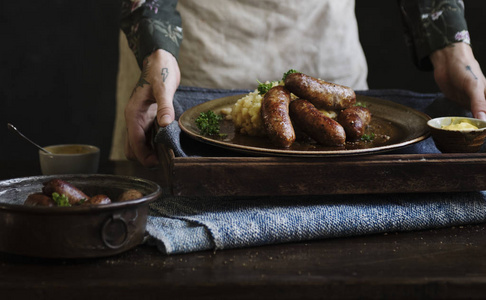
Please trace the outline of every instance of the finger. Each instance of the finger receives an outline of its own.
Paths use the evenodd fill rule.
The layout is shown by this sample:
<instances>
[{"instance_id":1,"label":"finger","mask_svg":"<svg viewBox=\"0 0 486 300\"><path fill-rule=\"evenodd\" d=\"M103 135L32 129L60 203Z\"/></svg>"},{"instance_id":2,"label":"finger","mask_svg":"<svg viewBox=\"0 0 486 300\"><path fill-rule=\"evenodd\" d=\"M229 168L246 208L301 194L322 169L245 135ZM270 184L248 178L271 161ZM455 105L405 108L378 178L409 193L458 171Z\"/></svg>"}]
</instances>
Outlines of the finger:
<instances>
[{"instance_id":1,"label":"finger","mask_svg":"<svg viewBox=\"0 0 486 300\"><path fill-rule=\"evenodd\" d=\"M152 125L155 114L155 104L145 106L136 101L131 101L125 110L125 116L127 128L127 137L125 147L125 154L128 159L137 160L144 166L149 167L157 166L158 162L157 155L152 147L150 137L148 139L146 135L150 135L150 128ZM136 105L132 103L139 103Z\"/></svg>"},{"instance_id":2,"label":"finger","mask_svg":"<svg viewBox=\"0 0 486 300\"><path fill-rule=\"evenodd\" d=\"M470 108L472 113L474 117L479 119L486 120L486 80L483 75L480 68L474 76L474 80L470 80L469 82L465 84L465 90L470 102Z\"/></svg>"},{"instance_id":3,"label":"finger","mask_svg":"<svg viewBox=\"0 0 486 300\"><path fill-rule=\"evenodd\" d=\"M132 128L132 130L128 130L126 150L127 158L134 160L138 160L143 166L148 167L152 167L158 165L159 163L157 156L154 150L150 146L149 140L146 138L145 131L140 127L138 128Z\"/></svg>"},{"instance_id":4,"label":"finger","mask_svg":"<svg viewBox=\"0 0 486 300\"><path fill-rule=\"evenodd\" d=\"M486 96L485 98L486 91L483 91L483 93L479 93L473 98L471 98L471 111L474 117L478 119L486 121Z\"/></svg>"},{"instance_id":5,"label":"finger","mask_svg":"<svg viewBox=\"0 0 486 300\"><path fill-rule=\"evenodd\" d=\"M127 159L132 161L137 159L132 149L131 148L128 136L128 129L127 132L125 139L124 148L124 152Z\"/></svg>"}]
</instances>

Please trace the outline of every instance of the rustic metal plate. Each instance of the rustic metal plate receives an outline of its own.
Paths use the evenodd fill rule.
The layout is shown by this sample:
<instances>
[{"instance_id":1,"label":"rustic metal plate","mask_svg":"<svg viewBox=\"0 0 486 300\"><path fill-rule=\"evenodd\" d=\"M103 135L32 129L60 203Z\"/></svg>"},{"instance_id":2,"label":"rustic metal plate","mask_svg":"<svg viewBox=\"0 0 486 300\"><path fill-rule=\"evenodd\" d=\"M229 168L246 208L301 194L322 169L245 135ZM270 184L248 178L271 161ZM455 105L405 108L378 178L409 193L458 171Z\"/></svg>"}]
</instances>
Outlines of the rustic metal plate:
<instances>
[{"instance_id":1,"label":"rustic metal plate","mask_svg":"<svg viewBox=\"0 0 486 300\"><path fill-rule=\"evenodd\" d=\"M143 241L148 213L148 204L160 197L162 191L159 185L150 181L133 177L97 174L91 175L57 175L28 177L11 179L0 181L0 251L15 254L30 256L52 258L72 258L101 257L121 253L138 245ZM51 207L27 206L23 204L28 195L42 191L43 183L55 178L59 178L72 184L90 196L104 194L114 200L124 191L130 189L138 189L144 196L138 199L124 202L114 202L110 204L89 206Z\"/></svg>"},{"instance_id":2,"label":"rustic metal plate","mask_svg":"<svg viewBox=\"0 0 486 300\"><path fill-rule=\"evenodd\" d=\"M235 102L245 95L236 95L212 100L193 107L183 113L179 119L179 127L191 137L202 142L232 150L247 153L261 155L284 156L343 156L369 154L394 150L422 141L429 136L429 130L426 123L430 119L428 115L406 106L386 100L367 96L357 95L357 101L365 104L372 114L372 121L366 133L375 135L375 139L371 142L364 142L348 143L342 147L328 147L319 145L309 140L294 143L290 148L284 149L274 146L268 138L246 136L235 132L233 121L226 120L222 122L220 131L225 137L201 135L195 121L201 112L211 110L218 113L223 109L233 106Z\"/></svg>"}]
</instances>

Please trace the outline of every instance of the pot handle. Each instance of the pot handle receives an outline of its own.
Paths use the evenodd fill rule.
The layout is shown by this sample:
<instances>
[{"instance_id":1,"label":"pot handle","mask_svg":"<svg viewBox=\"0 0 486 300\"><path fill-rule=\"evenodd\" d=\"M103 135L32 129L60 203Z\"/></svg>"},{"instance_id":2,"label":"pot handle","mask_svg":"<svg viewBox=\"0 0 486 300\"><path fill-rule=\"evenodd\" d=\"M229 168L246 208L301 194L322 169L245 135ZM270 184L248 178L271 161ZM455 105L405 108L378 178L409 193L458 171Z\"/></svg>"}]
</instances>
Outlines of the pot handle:
<instances>
[{"instance_id":1,"label":"pot handle","mask_svg":"<svg viewBox=\"0 0 486 300\"><path fill-rule=\"evenodd\" d=\"M127 222L122 216L118 215L113 215L105 221L102 228L101 235L102 240L106 247L110 248L111 249L118 249L122 247L127 243L129 239L128 238L129 235L128 230L128 226ZM123 226L124 230L124 238L122 242L117 244L114 244L108 240L110 240L110 234L108 234L108 227L112 224L117 222L121 222Z\"/></svg>"}]
</instances>

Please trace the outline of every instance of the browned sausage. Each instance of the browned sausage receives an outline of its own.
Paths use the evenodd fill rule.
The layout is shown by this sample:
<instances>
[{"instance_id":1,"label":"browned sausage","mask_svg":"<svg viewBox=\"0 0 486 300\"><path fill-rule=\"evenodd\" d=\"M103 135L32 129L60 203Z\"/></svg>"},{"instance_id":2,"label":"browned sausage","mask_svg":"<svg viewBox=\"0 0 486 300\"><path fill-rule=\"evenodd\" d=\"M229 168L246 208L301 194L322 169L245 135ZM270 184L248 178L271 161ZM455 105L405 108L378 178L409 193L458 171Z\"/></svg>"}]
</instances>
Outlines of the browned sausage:
<instances>
[{"instance_id":1,"label":"browned sausage","mask_svg":"<svg viewBox=\"0 0 486 300\"><path fill-rule=\"evenodd\" d=\"M128 201L141 198L143 197L143 194L137 190L133 189L129 189L131 190L127 190L121 194L120 195L117 200L117 202L121 202Z\"/></svg>"},{"instance_id":2,"label":"browned sausage","mask_svg":"<svg viewBox=\"0 0 486 300\"><path fill-rule=\"evenodd\" d=\"M44 206L49 207L56 206L55 201L50 197L42 193L33 193L28 196L24 203L24 205L35 206Z\"/></svg>"},{"instance_id":3,"label":"browned sausage","mask_svg":"<svg viewBox=\"0 0 486 300\"><path fill-rule=\"evenodd\" d=\"M350 141L355 141L361 138L364 133L366 128L369 124L371 120L371 114L368 108L358 106L354 106L346 109L341 112L338 116L337 120L343 127L346 133L347 139Z\"/></svg>"},{"instance_id":4,"label":"browned sausage","mask_svg":"<svg viewBox=\"0 0 486 300\"><path fill-rule=\"evenodd\" d=\"M64 195L68 198L70 205L74 205L83 199L87 200L90 198L81 191L72 185L60 179L53 179L43 184L44 186L42 190L44 194L48 196L52 196L52 193L56 192L60 195Z\"/></svg>"},{"instance_id":5,"label":"browned sausage","mask_svg":"<svg viewBox=\"0 0 486 300\"><path fill-rule=\"evenodd\" d=\"M289 114L289 104L291 100L290 92L282 86L277 86L270 89L265 95L262 101L261 109L261 113L265 130L267 134L274 144L280 147L288 147L292 145L295 140L295 134Z\"/></svg>"},{"instance_id":6,"label":"browned sausage","mask_svg":"<svg viewBox=\"0 0 486 300\"><path fill-rule=\"evenodd\" d=\"M292 119L299 128L310 137L315 140L320 144L328 146L341 146L345 144L346 136L344 129L338 122L328 117L317 109L313 104L306 100L302 99L292 100L290 104L290 114Z\"/></svg>"},{"instance_id":7,"label":"browned sausage","mask_svg":"<svg viewBox=\"0 0 486 300\"><path fill-rule=\"evenodd\" d=\"M318 108L320 109L341 110L356 104L356 96L354 90L345 86L327 82L301 73L292 73L287 76L285 80L285 87L291 92L300 98L308 100Z\"/></svg>"},{"instance_id":8,"label":"browned sausage","mask_svg":"<svg viewBox=\"0 0 486 300\"><path fill-rule=\"evenodd\" d=\"M94 205L109 204L111 203L111 199L107 196L102 194L98 194L100 195L96 195L83 202L82 205Z\"/></svg>"}]
</instances>

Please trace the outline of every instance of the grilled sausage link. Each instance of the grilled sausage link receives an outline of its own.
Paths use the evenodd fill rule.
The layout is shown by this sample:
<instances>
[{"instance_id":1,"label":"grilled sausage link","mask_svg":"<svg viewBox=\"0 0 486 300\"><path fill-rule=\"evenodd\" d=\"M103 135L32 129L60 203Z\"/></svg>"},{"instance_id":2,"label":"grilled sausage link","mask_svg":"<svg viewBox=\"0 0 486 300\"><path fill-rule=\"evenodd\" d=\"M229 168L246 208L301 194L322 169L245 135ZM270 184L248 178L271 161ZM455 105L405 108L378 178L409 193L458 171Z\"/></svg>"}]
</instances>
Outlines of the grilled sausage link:
<instances>
[{"instance_id":1,"label":"grilled sausage link","mask_svg":"<svg viewBox=\"0 0 486 300\"><path fill-rule=\"evenodd\" d=\"M366 128L369 124L371 120L371 114L368 108L358 106L353 106L346 109L339 113L337 120L343 127L346 133L347 139L350 141L355 141L360 139L364 133Z\"/></svg>"},{"instance_id":2,"label":"grilled sausage link","mask_svg":"<svg viewBox=\"0 0 486 300\"><path fill-rule=\"evenodd\" d=\"M134 189L131 189L127 190L118 196L120 197L117 198L117 202L123 202L138 199L143 197L143 194L139 191Z\"/></svg>"},{"instance_id":3,"label":"grilled sausage link","mask_svg":"<svg viewBox=\"0 0 486 300\"><path fill-rule=\"evenodd\" d=\"M52 193L56 192L60 195L64 195L68 198L69 204L74 205L83 199L87 200L90 198L81 191L72 185L60 179L53 179L43 184L44 186L42 190L44 194L48 196L52 196Z\"/></svg>"},{"instance_id":4,"label":"grilled sausage link","mask_svg":"<svg viewBox=\"0 0 486 300\"><path fill-rule=\"evenodd\" d=\"M54 200L50 197L41 193L33 193L28 196L24 203L24 205L33 206L45 206L50 207L55 206L55 204Z\"/></svg>"},{"instance_id":5,"label":"grilled sausage link","mask_svg":"<svg viewBox=\"0 0 486 300\"><path fill-rule=\"evenodd\" d=\"M265 130L269 137L275 145L286 148L291 146L295 140L296 137L289 114L289 104L291 100L290 92L282 86L275 86L266 93L262 101L261 108L261 113Z\"/></svg>"},{"instance_id":6,"label":"grilled sausage link","mask_svg":"<svg viewBox=\"0 0 486 300\"><path fill-rule=\"evenodd\" d=\"M88 201L83 202L82 205L94 205L109 204L112 202L110 198L108 196L101 194L98 194L86 200Z\"/></svg>"},{"instance_id":7,"label":"grilled sausage link","mask_svg":"<svg viewBox=\"0 0 486 300\"><path fill-rule=\"evenodd\" d=\"M306 134L320 144L327 146L341 146L345 144L346 136L344 129L338 122L328 117L317 109L311 102L303 99L295 99L290 104L290 115L295 124Z\"/></svg>"},{"instance_id":8,"label":"grilled sausage link","mask_svg":"<svg viewBox=\"0 0 486 300\"><path fill-rule=\"evenodd\" d=\"M354 90L345 86L327 82L301 73L292 73L287 76L285 80L285 87L291 92L300 98L308 100L318 108L320 109L341 110L356 104L356 96Z\"/></svg>"}]
</instances>

